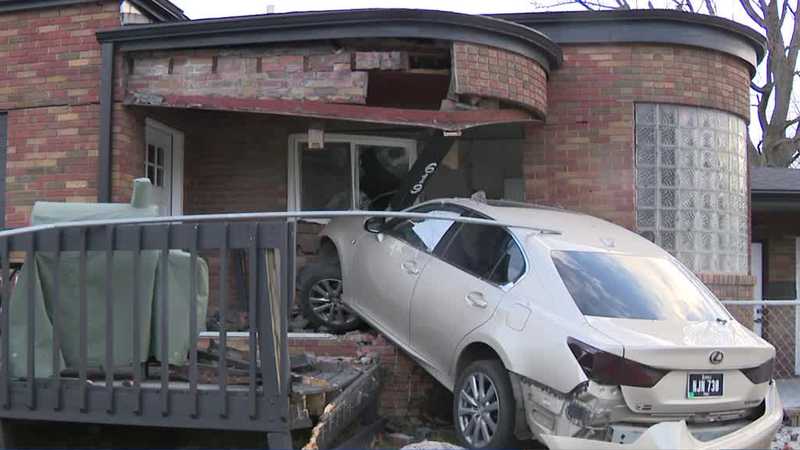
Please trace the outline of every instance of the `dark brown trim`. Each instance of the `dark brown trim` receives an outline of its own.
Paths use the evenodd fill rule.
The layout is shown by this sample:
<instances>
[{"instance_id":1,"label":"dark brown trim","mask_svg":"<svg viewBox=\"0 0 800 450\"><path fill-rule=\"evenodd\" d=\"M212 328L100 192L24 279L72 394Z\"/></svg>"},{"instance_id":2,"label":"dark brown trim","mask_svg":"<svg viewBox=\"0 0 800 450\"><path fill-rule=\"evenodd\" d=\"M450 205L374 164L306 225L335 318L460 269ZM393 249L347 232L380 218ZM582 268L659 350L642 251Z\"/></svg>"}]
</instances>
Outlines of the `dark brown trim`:
<instances>
[{"instance_id":1,"label":"dark brown trim","mask_svg":"<svg viewBox=\"0 0 800 450\"><path fill-rule=\"evenodd\" d=\"M296 100L239 98L222 96L163 96L132 93L125 100L124 104L128 106L160 107L171 108L245 112L341 120L423 127L451 131L463 130L490 125L534 122L544 120L543 112L535 110L511 109L451 111L420 110Z\"/></svg>"},{"instance_id":2,"label":"dark brown trim","mask_svg":"<svg viewBox=\"0 0 800 450\"><path fill-rule=\"evenodd\" d=\"M336 39L381 38L432 39L451 41L462 41L490 46L521 54L536 60L548 71L562 63L561 48L541 32L516 23L489 17L440 11L401 9L362 9L274 14L123 27L96 33L99 42L116 42L120 51L157 50L294 42L303 42Z\"/></svg>"},{"instance_id":3,"label":"dark brown trim","mask_svg":"<svg viewBox=\"0 0 800 450\"><path fill-rule=\"evenodd\" d=\"M750 65L752 73L767 53L766 38L757 31L736 22L720 17L670 10L633 9L635 10L591 11L500 14L490 16L518 23L542 32L559 45L576 44L625 43L650 43L693 46L718 51L743 59Z\"/></svg>"},{"instance_id":4,"label":"dark brown trim","mask_svg":"<svg viewBox=\"0 0 800 450\"><path fill-rule=\"evenodd\" d=\"M98 171L97 194L98 202L103 203L111 202L112 188L112 161L113 144L112 136L113 126L114 52L114 43L103 43L101 49L100 117L98 151Z\"/></svg>"}]
</instances>

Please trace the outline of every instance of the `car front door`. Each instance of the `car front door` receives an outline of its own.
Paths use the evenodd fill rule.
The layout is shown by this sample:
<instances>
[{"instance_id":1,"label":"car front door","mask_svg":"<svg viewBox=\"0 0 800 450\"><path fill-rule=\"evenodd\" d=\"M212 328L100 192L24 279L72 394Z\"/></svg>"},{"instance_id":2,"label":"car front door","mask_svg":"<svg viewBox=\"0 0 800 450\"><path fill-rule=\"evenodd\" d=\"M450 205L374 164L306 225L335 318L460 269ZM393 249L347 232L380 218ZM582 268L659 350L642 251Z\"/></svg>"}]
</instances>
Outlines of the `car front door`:
<instances>
[{"instance_id":1,"label":"car front door","mask_svg":"<svg viewBox=\"0 0 800 450\"><path fill-rule=\"evenodd\" d=\"M387 223L384 233L363 235L358 241L351 278L353 303L358 313L395 341L405 346L409 346L409 320L411 295L418 279L431 258L432 251L453 224L453 220L427 219L425 220L395 220ZM436 206L425 205L411 211L416 212L426 212L447 217L454 217L460 214Z\"/></svg>"},{"instance_id":2,"label":"car front door","mask_svg":"<svg viewBox=\"0 0 800 450\"><path fill-rule=\"evenodd\" d=\"M506 294L507 288L521 277L525 270L524 256L516 241L506 229L496 226L461 223L451 231L452 236L446 236L440 249L436 249L436 255L428 264L417 284L411 304L411 330L412 347L434 370L446 375L458 344L464 336L488 320Z\"/></svg>"}]
</instances>

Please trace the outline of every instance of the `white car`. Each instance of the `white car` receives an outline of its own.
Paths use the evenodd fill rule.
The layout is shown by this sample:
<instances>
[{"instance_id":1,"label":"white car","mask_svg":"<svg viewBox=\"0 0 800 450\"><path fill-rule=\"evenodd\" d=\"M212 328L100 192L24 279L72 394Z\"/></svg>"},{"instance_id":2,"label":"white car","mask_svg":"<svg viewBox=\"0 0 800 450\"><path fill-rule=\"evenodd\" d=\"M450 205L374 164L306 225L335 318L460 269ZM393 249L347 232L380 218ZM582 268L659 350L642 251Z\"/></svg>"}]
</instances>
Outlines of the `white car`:
<instances>
[{"instance_id":1,"label":"white car","mask_svg":"<svg viewBox=\"0 0 800 450\"><path fill-rule=\"evenodd\" d=\"M767 448L784 415L772 374L775 349L736 321L706 287L671 255L633 232L600 219L568 211L458 199L426 202L407 210L436 216L430 219L391 219L384 224L362 218L334 218L322 232L324 258L303 272L301 304L314 321L339 331L356 327L360 317L393 340L454 394L453 414L457 435L462 445L474 448L510 448L517 439L536 438L552 449L701 448ZM456 217L487 219L507 226L457 222Z\"/></svg>"}]
</instances>

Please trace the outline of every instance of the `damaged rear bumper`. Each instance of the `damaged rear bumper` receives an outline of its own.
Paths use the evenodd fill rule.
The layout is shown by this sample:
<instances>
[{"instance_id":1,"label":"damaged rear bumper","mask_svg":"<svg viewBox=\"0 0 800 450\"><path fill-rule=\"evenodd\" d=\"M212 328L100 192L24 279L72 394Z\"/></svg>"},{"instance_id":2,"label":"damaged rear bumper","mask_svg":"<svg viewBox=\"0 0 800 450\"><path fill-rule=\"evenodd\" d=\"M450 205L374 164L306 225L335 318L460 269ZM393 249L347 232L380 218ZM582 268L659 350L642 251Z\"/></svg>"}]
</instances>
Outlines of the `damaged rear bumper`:
<instances>
[{"instance_id":1,"label":"damaged rear bumper","mask_svg":"<svg viewBox=\"0 0 800 450\"><path fill-rule=\"evenodd\" d=\"M740 449L769 448L776 431L783 421L783 406L778 394L774 381L770 386L765 399L764 413L758 418L735 431L712 440L703 442L694 437L685 421L673 422L661 422L646 429L636 441L626 444L545 434L538 437L552 450L573 449L619 450L636 449L696 449L700 450L709 449Z\"/></svg>"}]
</instances>

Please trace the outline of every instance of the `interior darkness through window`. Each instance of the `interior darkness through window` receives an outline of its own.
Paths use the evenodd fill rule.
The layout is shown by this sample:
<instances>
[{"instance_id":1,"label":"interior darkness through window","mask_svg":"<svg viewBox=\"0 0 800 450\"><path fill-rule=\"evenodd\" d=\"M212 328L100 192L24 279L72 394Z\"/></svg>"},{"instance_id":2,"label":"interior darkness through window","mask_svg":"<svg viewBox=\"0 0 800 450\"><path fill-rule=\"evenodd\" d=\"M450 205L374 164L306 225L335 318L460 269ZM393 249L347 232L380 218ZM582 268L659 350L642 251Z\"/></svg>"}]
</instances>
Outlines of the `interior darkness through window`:
<instances>
[{"instance_id":1,"label":"interior darkness through window","mask_svg":"<svg viewBox=\"0 0 800 450\"><path fill-rule=\"evenodd\" d=\"M520 249L510 234L502 227L487 225L461 224L453 239L444 251L444 259L450 263L468 272L499 285L504 285L517 280L524 271L524 258Z\"/></svg>"}]
</instances>

